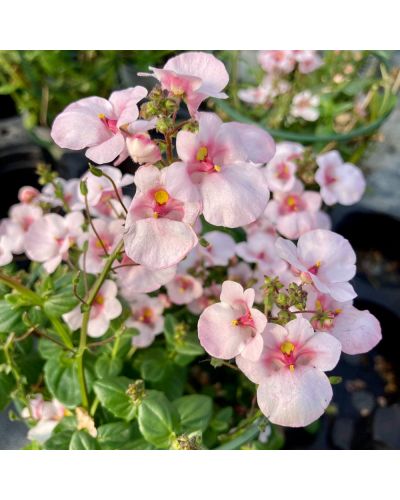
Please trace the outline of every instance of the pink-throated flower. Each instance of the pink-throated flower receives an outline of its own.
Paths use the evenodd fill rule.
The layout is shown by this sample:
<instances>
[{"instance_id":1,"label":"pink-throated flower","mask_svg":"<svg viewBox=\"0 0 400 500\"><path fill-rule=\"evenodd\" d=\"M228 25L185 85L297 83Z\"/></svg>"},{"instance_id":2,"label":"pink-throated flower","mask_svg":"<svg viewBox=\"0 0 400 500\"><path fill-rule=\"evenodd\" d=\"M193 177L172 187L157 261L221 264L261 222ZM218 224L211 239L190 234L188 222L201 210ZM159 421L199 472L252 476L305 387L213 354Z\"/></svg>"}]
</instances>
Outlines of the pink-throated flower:
<instances>
[{"instance_id":1,"label":"pink-throated flower","mask_svg":"<svg viewBox=\"0 0 400 500\"><path fill-rule=\"evenodd\" d=\"M164 308L163 303L159 297L150 297L144 294L137 294L130 302L130 316L126 321L126 326L135 328L139 331L139 335L134 336L132 339L132 344L137 347L144 348L152 344L156 336L162 332L164 327L164 319L162 315Z\"/></svg>"},{"instance_id":2,"label":"pink-throated flower","mask_svg":"<svg viewBox=\"0 0 400 500\"><path fill-rule=\"evenodd\" d=\"M324 333L316 333L308 321L303 318L298 318L287 323L284 327L277 324L268 323L261 335L263 342L262 353L256 361L247 359L241 355L236 358L237 365L250 380L258 385L257 394L257 401L261 410L269 419L273 423L284 426L297 427L307 426L321 416L332 398L332 388L328 378L324 372L333 369L338 362L341 351L340 342L331 335Z\"/></svg>"},{"instance_id":3,"label":"pink-throated flower","mask_svg":"<svg viewBox=\"0 0 400 500\"><path fill-rule=\"evenodd\" d=\"M279 237L275 244L280 257L289 263L305 282L312 283L320 292L331 295L335 300L342 301L351 300L357 295L348 281L354 277L356 270L356 255L349 242L340 235L328 230L318 229L303 234L298 241L297 246L292 242Z\"/></svg>"},{"instance_id":4,"label":"pink-throated flower","mask_svg":"<svg viewBox=\"0 0 400 500\"><path fill-rule=\"evenodd\" d=\"M126 231L124 237L126 254L134 261L153 269L163 269L174 265L181 261L197 243L197 237L192 227L199 213L200 207L198 202L193 203L182 201L175 193L174 186L171 186L165 174L169 167L160 171L154 166L143 166L135 173L135 183L138 189L130 206L126 222Z\"/></svg>"},{"instance_id":5,"label":"pink-throated flower","mask_svg":"<svg viewBox=\"0 0 400 500\"><path fill-rule=\"evenodd\" d=\"M256 360L260 356L263 344L261 334L267 322L266 316L259 310L252 308L256 292L251 288L244 290L240 284L232 281L225 281L222 285L222 289L220 297L221 302L209 306L202 313L198 322L198 334L202 347L212 356L222 359L231 359L239 354L248 359Z\"/></svg>"},{"instance_id":6,"label":"pink-throated flower","mask_svg":"<svg viewBox=\"0 0 400 500\"><path fill-rule=\"evenodd\" d=\"M187 131L180 131L177 136L177 151L181 161L173 164L168 168L167 179L182 199L202 202L204 218L210 223L218 226L235 227L251 223L261 215L266 206L269 196L267 184L260 169L253 165L265 163L274 155L275 149L274 142L268 133L255 126L236 123L222 123L221 119L213 113L200 113L199 122L199 130L197 134Z\"/></svg>"}]
</instances>

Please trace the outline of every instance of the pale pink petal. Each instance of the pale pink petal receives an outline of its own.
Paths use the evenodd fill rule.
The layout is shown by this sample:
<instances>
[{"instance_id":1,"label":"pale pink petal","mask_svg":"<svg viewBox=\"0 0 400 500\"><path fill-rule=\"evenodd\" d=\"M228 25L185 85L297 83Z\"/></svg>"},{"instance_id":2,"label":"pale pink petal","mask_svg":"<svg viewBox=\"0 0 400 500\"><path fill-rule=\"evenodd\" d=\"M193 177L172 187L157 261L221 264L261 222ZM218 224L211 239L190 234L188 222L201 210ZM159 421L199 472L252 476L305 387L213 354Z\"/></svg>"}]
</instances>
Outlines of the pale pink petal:
<instances>
[{"instance_id":1,"label":"pale pink petal","mask_svg":"<svg viewBox=\"0 0 400 500\"><path fill-rule=\"evenodd\" d=\"M114 134L108 139L96 145L89 148L86 152L86 156L93 161L99 164L103 164L108 163L112 161L124 150L125 146L125 139L122 133L118 132Z\"/></svg>"}]
</instances>

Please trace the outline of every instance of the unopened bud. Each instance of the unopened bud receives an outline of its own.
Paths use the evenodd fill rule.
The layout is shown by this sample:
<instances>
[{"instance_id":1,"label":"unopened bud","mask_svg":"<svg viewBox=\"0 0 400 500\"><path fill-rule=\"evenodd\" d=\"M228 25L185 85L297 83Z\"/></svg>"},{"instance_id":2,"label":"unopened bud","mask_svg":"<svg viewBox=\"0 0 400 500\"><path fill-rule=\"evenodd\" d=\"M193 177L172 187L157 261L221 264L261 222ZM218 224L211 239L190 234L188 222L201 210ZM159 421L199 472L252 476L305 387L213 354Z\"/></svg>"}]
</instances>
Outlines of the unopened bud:
<instances>
[{"instance_id":1,"label":"unopened bud","mask_svg":"<svg viewBox=\"0 0 400 500\"><path fill-rule=\"evenodd\" d=\"M129 385L127 390L126 393L134 404L136 405L140 404L142 400L145 395L145 388L144 381L140 379L138 380L137 380L133 383Z\"/></svg>"},{"instance_id":2,"label":"unopened bud","mask_svg":"<svg viewBox=\"0 0 400 500\"><path fill-rule=\"evenodd\" d=\"M40 194L40 192L35 188L31 186L24 186L19 189L18 194L18 198L21 203L29 204L30 203L37 198Z\"/></svg>"},{"instance_id":3,"label":"unopened bud","mask_svg":"<svg viewBox=\"0 0 400 500\"><path fill-rule=\"evenodd\" d=\"M152 164L156 163L161 160L161 153L160 149L156 143L152 140L148 134L144 133L139 133L127 138L126 142L128 151L132 159L136 163L143 164L147 163Z\"/></svg>"}]
</instances>

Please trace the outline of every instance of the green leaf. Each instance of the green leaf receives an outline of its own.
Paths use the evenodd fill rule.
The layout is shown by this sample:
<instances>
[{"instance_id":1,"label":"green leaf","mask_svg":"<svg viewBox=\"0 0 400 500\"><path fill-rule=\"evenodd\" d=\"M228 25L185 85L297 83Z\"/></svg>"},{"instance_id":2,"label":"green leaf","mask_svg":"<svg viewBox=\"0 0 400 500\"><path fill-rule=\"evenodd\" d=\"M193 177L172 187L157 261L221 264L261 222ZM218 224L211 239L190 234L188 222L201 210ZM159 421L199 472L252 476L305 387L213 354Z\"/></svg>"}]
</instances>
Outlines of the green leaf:
<instances>
[{"instance_id":1,"label":"green leaf","mask_svg":"<svg viewBox=\"0 0 400 500\"><path fill-rule=\"evenodd\" d=\"M101 354L95 363L95 372L98 378L102 379L111 377L118 376L122 370L123 366L123 361L119 358L113 358L107 354Z\"/></svg>"},{"instance_id":2,"label":"green leaf","mask_svg":"<svg viewBox=\"0 0 400 500\"><path fill-rule=\"evenodd\" d=\"M136 417L137 410L134 404L126 393L129 385L133 381L125 377L110 377L110 378L99 380L94 383L94 390L102 405L114 415L119 418L129 421Z\"/></svg>"},{"instance_id":3,"label":"green leaf","mask_svg":"<svg viewBox=\"0 0 400 500\"><path fill-rule=\"evenodd\" d=\"M149 391L139 407L138 416L139 429L146 440L158 448L163 449L168 449L171 443L171 440L175 437L175 433L179 433L179 417L177 411L164 394L158 391Z\"/></svg>"},{"instance_id":4,"label":"green leaf","mask_svg":"<svg viewBox=\"0 0 400 500\"><path fill-rule=\"evenodd\" d=\"M191 433L197 431L205 431L210 421L212 414L212 400L210 397L203 395L187 395L189 396L184 396L174 401L173 404L176 408L179 414L183 433Z\"/></svg>"},{"instance_id":5,"label":"green leaf","mask_svg":"<svg viewBox=\"0 0 400 500\"><path fill-rule=\"evenodd\" d=\"M46 361L44 368L45 381L48 388L52 395L67 407L77 407L81 402L81 396L77 370L77 366L73 359L65 360L61 356L56 358L52 358Z\"/></svg>"},{"instance_id":6,"label":"green leaf","mask_svg":"<svg viewBox=\"0 0 400 500\"><path fill-rule=\"evenodd\" d=\"M165 315L164 324L164 334L168 343L172 345L175 343L174 337L175 335L175 321L174 317L170 314L166 314L168 315Z\"/></svg>"},{"instance_id":7,"label":"green leaf","mask_svg":"<svg viewBox=\"0 0 400 500\"><path fill-rule=\"evenodd\" d=\"M53 434L44 444L44 449L51 450L68 450L70 443L72 435L72 431L64 431Z\"/></svg>"},{"instance_id":8,"label":"green leaf","mask_svg":"<svg viewBox=\"0 0 400 500\"><path fill-rule=\"evenodd\" d=\"M224 432L228 430L231 424L232 419L233 415L233 408L229 406L218 411L212 420L210 424L212 429L218 432Z\"/></svg>"},{"instance_id":9,"label":"green leaf","mask_svg":"<svg viewBox=\"0 0 400 500\"><path fill-rule=\"evenodd\" d=\"M165 372L163 378L156 382L152 382L152 388L159 390L165 394L168 399L174 400L182 396L184 391L184 387L187 379L186 369L182 367L175 364L170 364Z\"/></svg>"},{"instance_id":10,"label":"green leaf","mask_svg":"<svg viewBox=\"0 0 400 500\"><path fill-rule=\"evenodd\" d=\"M169 361L166 351L160 348L150 348L140 352L135 356L134 367L139 370L142 378L148 381L157 382L163 378L167 369Z\"/></svg>"},{"instance_id":11,"label":"green leaf","mask_svg":"<svg viewBox=\"0 0 400 500\"><path fill-rule=\"evenodd\" d=\"M143 439L140 433L136 422L116 422L102 425L97 429L98 433L97 439L102 449L109 450L149 449L153 447Z\"/></svg>"},{"instance_id":12,"label":"green leaf","mask_svg":"<svg viewBox=\"0 0 400 500\"><path fill-rule=\"evenodd\" d=\"M26 328L22 321L21 317L22 315L22 309L18 308L13 308L10 303L6 300L0 300L0 332L10 333L10 332L14 331L18 333L22 330L23 332Z\"/></svg>"},{"instance_id":13,"label":"green leaf","mask_svg":"<svg viewBox=\"0 0 400 500\"><path fill-rule=\"evenodd\" d=\"M183 355L190 356L196 356L203 355L205 351L201 346L199 342L198 337L196 333L188 333L184 338L183 342L176 343L175 348L176 352Z\"/></svg>"},{"instance_id":14,"label":"green leaf","mask_svg":"<svg viewBox=\"0 0 400 500\"><path fill-rule=\"evenodd\" d=\"M38 349L41 356L45 359L51 359L56 357L58 358L61 354L63 351L62 347L54 342L53 342L46 338L42 337L41 337L38 342Z\"/></svg>"},{"instance_id":15,"label":"green leaf","mask_svg":"<svg viewBox=\"0 0 400 500\"><path fill-rule=\"evenodd\" d=\"M43 308L46 314L52 316L56 316L58 317L67 312L71 311L78 304L78 300L74 296L72 292L72 287L70 286L65 290L61 293L56 294L51 296L44 304Z\"/></svg>"},{"instance_id":16,"label":"green leaf","mask_svg":"<svg viewBox=\"0 0 400 500\"><path fill-rule=\"evenodd\" d=\"M13 389L14 389L15 383L14 379L12 375L0 372L0 411L4 409L8 404L11 400L10 395Z\"/></svg>"},{"instance_id":17,"label":"green leaf","mask_svg":"<svg viewBox=\"0 0 400 500\"><path fill-rule=\"evenodd\" d=\"M75 431L72 435L71 440L69 444L69 450L92 450L101 449L96 439L91 436L84 430Z\"/></svg>"}]
</instances>

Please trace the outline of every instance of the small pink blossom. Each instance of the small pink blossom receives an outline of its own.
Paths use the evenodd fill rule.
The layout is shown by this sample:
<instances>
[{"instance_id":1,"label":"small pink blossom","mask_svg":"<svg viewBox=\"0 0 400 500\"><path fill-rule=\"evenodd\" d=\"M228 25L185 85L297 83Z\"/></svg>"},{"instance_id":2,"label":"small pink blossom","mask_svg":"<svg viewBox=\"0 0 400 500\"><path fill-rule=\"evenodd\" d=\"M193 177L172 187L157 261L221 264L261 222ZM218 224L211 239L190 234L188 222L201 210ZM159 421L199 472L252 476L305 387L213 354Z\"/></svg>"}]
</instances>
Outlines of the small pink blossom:
<instances>
[{"instance_id":1,"label":"small pink blossom","mask_svg":"<svg viewBox=\"0 0 400 500\"><path fill-rule=\"evenodd\" d=\"M325 295L317 292L311 288L307 292L307 310L313 310L317 311L317 315L311 314L305 315L310 319L315 318L312 324L316 330L329 332L340 341L344 353L352 355L366 353L376 346L380 341L382 337L379 321L367 310L360 311L352 305L352 301L340 302L333 300L329 295ZM318 318L318 313L324 313L328 314L329 318L322 322Z\"/></svg>"},{"instance_id":2,"label":"small pink blossom","mask_svg":"<svg viewBox=\"0 0 400 500\"><path fill-rule=\"evenodd\" d=\"M105 205L109 201L116 198L116 194L112 184L108 178L104 176L99 177L94 175L89 170L82 176L82 180L86 180L87 190L88 191L87 198L89 206L101 211L101 205ZM135 178L130 174L124 174L117 168L105 165L103 166L97 167L110 177L112 178L121 196L122 196L122 188L133 184ZM79 197L82 202L84 201L84 197L79 191Z\"/></svg>"},{"instance_id":3,"label":"small pink blossom","mask_svg":"<svg viewBox=\"0 0 400 500\"><path fill-rule=\"evenodd\" d=\"M22 410L21 414L23 418L28 419L32 417L32 419L38 421L37 424L30 429L27 436L29 440L43 443L49 439L54 429L65 415L66 409L60 402L54 399L51 401L44 401L42 394L38 394L29 401L29 408L27 407Z\"/></svg>"},{"instance_id":4,"label":"small pink blossom","mask_svg":"<svg viewBox=\"0 0 400 500\"><path fill-rule=\"evenodd\" d=\"M235 240L228 234L221 231L211 231L204 234L203 239L209 244L206 246L198 245L192 251L185 260L181 264L182 269L188 270L187 269L200 263L205 267L222 266L228 266L230 260L235 254Z\"/></svg>"},{"instance_id":5,"label":"small pink blossom","mask_svg":"<svg viewBox=\"0 0 400 500\"><path fill-rule=\"evenodd\" d=\"M366 181L360 169L351 163L344 163L338 151L332 151L318 156L316 160L319 167L315 175L316 182L320 185L322 198L327 205L331 205L338 203L345 205L351 205L357 203L362 197L366 187Z\"/></svg>"},{"instance_id":6,"label":"small pink blossom","mask_svg":"<svg viewBox=\"0 0 400 500\"><path fill-rule=\"evenodd\" d=\"M318 229L307 232L300 237L297 246L292 242L279 237L275 244L278 255L292 266L305 282L312 283L320 292L328 294L337 301L346 301L355 298L356 294L349 281L354 277L356 270L356 256L349 242L340 235L327 230Z\"/></svg>"},{"instance_id":7,"label":"small pink blossom","mask_svg":"<svg viewBox=\"0 0 400 500\"><path fill-rule=\"evenodd\" d=\"M312 72L322 66L323 62L315 50L299 50L295 52L295 58L298 64L298 68L300 73L307 74Z\"/></svg>"},{"instance_id":8,"label":"small pink blossom","mask_svg":"<svg viewBox=\"0 0 400 500\"><path fill-rule=\"evenodd\" d=\"M319 118L319 113L318 106L319 108L320 99L317 95L313 95L310 91L306 90L294 96L290 112L292 116L298 118L302 118L307 121L315 121Z\"/></svg>"},{"instance_id":9,"label":"small pink blossom","mask_svg":"<svg viewBox=\"0 0 400 500\"><path fill-rule=\"evenodd\" d=\"M71 212L64 217L54 213L47 214L30 225L25 237L25 252L31 260L42 263L44 268L48 273L52 273L62 261L66 259L69 249L82 235L82 226L84 222L84 218L82 212Z\"/></svg>"},{"instance_id":10,"label":"small pink blossom","mask_svg":"<svg viewBox=\"0 0 400 500\"><path fill-rule=\"evenodd\" d=\"M125 136L127 132L134 133L133 129L137 128L141 131L146 128L142 121L137 121L139 114L137 103L148 95L145 87L137 86L123 90L113 92L108 100L103 98L94 96L81 99L67 106L62 113L57 116L52 127L51 136L55 143L62 148L77 150L87 148L86 155L89 159L99 164L103 164L113 161L118 157L118 163L127 158L128 154L125 142ZM149 128L153 126L148 123Z\"/></svg>"},{"instance_id":11,"label":"small pink blossom","mask_svg":"<svg viewBox=\"0 0 400 500\"><path fill-rule=\"evenodd\" d=\"M197 243L198 239L192 227L199 213L200 206L198 202L184 202L175 194L176 190L169 182L168 175L166 176L167 167L160 172L155 166L143 166L135 173L135 183L138 190L129 208L129 212L126 221L126 232L124 236L126 253L133 261L153 269L163 269L174 265L181 261Z\"/></svg>"},{"instance_id":12,"label":"small pink blossom","mask_svg":"<svg viewBox=\"0 0 400 500\"><path fill-rule=\"evenodd\" d=\"M276 238L277 234L276 229L274 225L265 214L265 210L264 213L257 220L243 228L248 236L257 233L263 233Z\"/></svg>"},{"instance_id":13,"label":"small pink blossom","mask_svg":"<svg viewBox=\"0 0 400 500\"><path fill-rule=\"evenodd\" d=\"M129 305L131 312L130 316L126 321L126 327L136 328L139 332L139 335L134 336L132 339L132 344L137 347L144 348L152 344L156 335L162 333L164 326L164 319L162 315L164 308L162 300L158 297L153 298L143 294L137 294Z\"/></svg>"},{"instance_id":14,"label":"small pink blossom","mask_svg":"<svg viewBox=\"0 0 400 500\"><path fill-rule=\"evenodd\" d=\"M32 204L20 203L10 207L9 212L9 218L3 219L0 223L0 234L4 234L8 241L11 251L15 254L20 254L25 252L25 235L32 224L43 216L43 212L40 207Z\"/></svg>"},{"instance_id":15,"label":"small pink blossom","mask_svg":"<svg viewBox=\"0 0 400 500\"><path fill-rule=\"evenodd\" d=\"M84 208L84 203L79 197L80 192L79 187L79 179L74 178L72 179L66 180L62 178L55 179L55 183L60 186L63 194L63 200L56 196L54 184L50 183L44 186L40 195L40 201L47 203L54 207L63 207L63 202L72 210L80 210Z\"/></svg>"},{"instance_id":16,"label":"small pink blossom","mask_svg":"<svg viewBox=\"0 0 400 500\"><path fill-rule=\"evenodd\" d=\"M193 300L192 302L187 305L188 310L195 315L199 315L209 306L217 302L219 302L219 298L221 293L222 285L214 283L212 285L203 289L203 295L197 299Z\"/></svg>"},{"instance_id":17,"label":"small pink blossom","mask_svg":"<svg viewBox=\"0 0 400 500\"><path fill-rule=\"evenodd\" d=\"M161 153L160 149L156 143L150 138L149 134L143 133L139 133L131 136L127 138L127 146L129 154L135 163L144 164L154 164L161 160Z\"/></svg>"},{"instance_id":18,"label":"small pink blossom","mask_svg":"<svg viewBox=\"0 0 400 500\"><path fill-rule=\"evenodd\" d=\"M19 189L18 194L18 198L21 203L24 203L29 204L37 200L40 194L40 192L35 188L31 186L24 186Z\"/></svg>"},{"instance_id":19,"label":"small pink blossom","mask_svg":"<svg viewBox=\"0 0 400 500\"><path fill-rule=\"evenodd\" d=\"M273 192L276 191L281 191L285 192L291 190L295 183L296 178L295 174L297 170L297 165L292 161L288 160L285 156L276 154L270 162L269 162L264 170L265 177L267 181L269 189Z\"/></svg>"},{"instance_id":20,"label":"small pink blossom","mask_svg":"<svg viewBox=\"0 0 400 500\"><path fill-rule=\"evenodd\" d=\"M301 144L289 141L283 141L278 143L276 147L276 156L283 158L288 161L293 161L297 160L302 157L304 152L304 148Z\"/></svg>"},{"instance_id":21,"label":"small pink blossom","mask_svg":"<svg viewBox=\"0 0 400 500\"><path fill-rule=\"evenodd\" d=\"M269 235L261 233L250 234L247 241L236 244L236 254L247 262L257 264L259 269L264 273L268 275L278 275L287 268L287 263L277 255L275 244L276 239Z\"/></svg>"},{"instance_id":22,"label":"small pink blossom","mask_svg":"<svg viewBox=\"0 0 400 500\"><path fill-rule=\"evenodd\" d=\"M8 264L12 261L13 258L12 253L10 247L10 242L8 238L4 235L0 235L0 266L4 266Z\"/></svg>"},{"instance_id":23,"label":"small pink blossom","mask_svg":"<svg viewBox=\"0 0 400 500\"><path fill-rule=\"evenodd\" d=\"M266 163L274 155L275 149L274 142L268 133L255 126L236 123L222 123L221 119L213 113L199 113L199 130L197 134L187 131L180 131L177 136L177 152L182 161L174 163L168 168L167 179L182 199L202 202L204 216L207 221L217 226L236 227L251 223L259 217L265 208L269 195L267 184L260 169L253 165Z\"/></svg>"},{"instance_id":24,"label":"small pink blossom","mask_svg":"<svg viewBox=\"0 0 400 500\"><path fill-rule=\"evenodd\" d=\"M238 97L244 102L251 104L264 104L268 102L270 97L270 93L268 89L260 85L261 86L255 87L249 87L245 89L240 89L238 92Z\"/></svg>"},{"instance_id":25,"label":"small pink blossom","mask_svg":"<svg viewBox=\"0 0 400 500\"><path fill-rule=\"evenodd\" d=\"M263 51L260 51L258 55L258 60L262 68L268 73L278 73L287 74L292 72L295 68L296 60L294 55L294 51L290 50L267 50Z\"/></svg>"},{"instance_id":26,"label":"small pink blossom","mask_svg":"<svg viewBox=\"0 0 400 500\"><path fill-rule=\"evenodd\" d=\"M150 67L152 74L144 73L138 73L142 76L152 76L159 80L163 89L168 91L173 97L181 97L186 103L191 116L196 117L197 111L200 105L206 98L211 97L223 99L229 97L221 91L225 88L229 80L229 76L223 63L217 59L211 54L203 52L185 52L168 60L163 69Z\"/></svg>"},{"instance_id":27,"label":"small pink blossom","mask_svg":"<svg viewBox=\"0 0 400 500\"><path fill-rule=\"evenodd\" d=\"M102 219L92 219L92 223L101 241L98 238L92 227L90 225L88 232L82 235L79 239L79 244L82 248L84 241L88 240L88 248L86 254L87 255L81 254L79 261L79 265L81 269L94 274L99 273L103 269L105 260L107 256L105 250L110 254L122 238L123 234L123 221L118 219L109 221Z\"/></svg>"},{"instance_id":28,"label":"small pink blossom","mask_svg":"<svg viewBox=\"0 0 400 500\"><path fill-rule=\"evenodd\" d=\"M105 280L98 293L94 301L90 311L90 316L88 324L88 335L94 338L99 337L105 334L109 328L111 320L116 318L121 315L122 309L121 304L117 298L116 299L118 290L114 281L110 280ZM79 303L74 309L62 315L64 320L73 332L82 326L83 315L81 311L81 306Z\"/></svg>"},{"instance_id":29,"label":"small pink blossom","mask_svg":"<svg viewBox=\"0 0 400 500\"><path fill-rule=\"evenodd\" d=\"M172 266L168 268L157 270L150 269L135 263L125 254L120 265L123 266L116 269L118 285L122 296L129 301L133 300L136 294L141 293L149 293L158 290L161 286L166 284L173 278L176 273L176 266Z\"/></svg>"},{"instance_id":30,"label":"small pink blossom","mask_svg":"<svg viewBox=\"0 0 400 500\"><path fill-rule=\"evenodd\" d=\"M244 291L241 285L232 281L225 281L222 285L222 290L220 298L221 302L211 305L204 310L199 319L198 326L198 333L201 345L212 356L223 359L231 359L239 354L248 359L257 360L260 355L263 344L261 334L267 323L267 317L257 309L252 308L255 295L254 289L250 288Z\"/></svg>"},{"instance_id":31,"label":"small pink blossom","mask_svg":"<svg viewBox=\"0 0 400 500\"><path fill-rule=\"evenodd\" d=\"M313 229L330 229L331 225L329 216L325 213L320 211L321 203L321 195L314 191L304 191L304 186L297 178L291 190L287 192L274 191L274 199L270 201L266 209L266 215L276 226L278 231L285 237L291 239L297 239L303 234Z\"/></svg>"},{"instance_id":32,"label":"small pink blossom","mask_svg":"<svg viewBox=\"0 0 400 500\"><path fill-rule=\"evenodd\" d=\"M246 376L253 382L258 384L257 397L258 404L261 410L273 424L292 427L302 427L310 424L321 416L332 398L332 388L328 378L324 372L333 369L338 362L341 350L340 342L332 336L325 333L316 333L305 318L296 318L284 326L268 323L261 335L263 342L262 352L258 360L250 360L241 355L236 358L236 363Z\"/></svg>"},{"instance_id":33,"label":"small pink blossom","mask_svg":"<svg viewBox=\"0 0 400 500\"><path fill-rule=\"evenodd\" d=\"M203 289L201 281L187 274L177 274L170 282L166 284L168 296L172 303L179 305L187 304L201 297L203 293Z\"/></svg>"}]
</instances>

